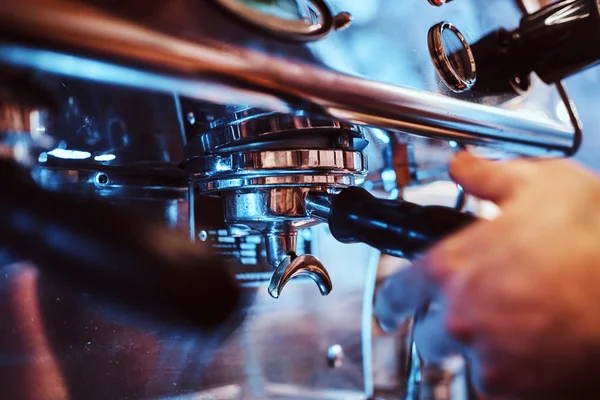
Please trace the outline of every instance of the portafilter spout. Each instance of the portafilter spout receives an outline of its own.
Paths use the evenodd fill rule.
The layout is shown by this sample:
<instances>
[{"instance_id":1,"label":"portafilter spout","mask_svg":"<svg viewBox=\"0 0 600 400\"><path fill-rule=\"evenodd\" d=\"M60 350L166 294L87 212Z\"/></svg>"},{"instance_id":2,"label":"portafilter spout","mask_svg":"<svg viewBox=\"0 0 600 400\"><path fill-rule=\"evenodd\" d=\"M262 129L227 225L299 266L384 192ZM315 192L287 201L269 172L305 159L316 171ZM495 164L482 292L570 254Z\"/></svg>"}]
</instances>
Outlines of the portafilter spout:
<instances>
[{"instance_id":1,"label":"portafilter spout","mask_svg":"<svg viewBox=\"0 0 600 400\"><path fill-rule=\"evenodd\" d=\"M300 229L307 228L321 222L306 215L304 202L310 188L294 187L272 188L254 188L243 193L239 190L232 193L225 194L225 220L228 224L238 226L243 225L251 230L261 232L265 241L265 248L268 262L273 267L274 271L269 284L268 292L273 298L278 298L284 286L293 278L301 275L310 277L317 285L322 295L328 295L332 289L331 279L324 265L315 257L311 255L297 256L297 236Z\"/></svg>"}]
</instances>

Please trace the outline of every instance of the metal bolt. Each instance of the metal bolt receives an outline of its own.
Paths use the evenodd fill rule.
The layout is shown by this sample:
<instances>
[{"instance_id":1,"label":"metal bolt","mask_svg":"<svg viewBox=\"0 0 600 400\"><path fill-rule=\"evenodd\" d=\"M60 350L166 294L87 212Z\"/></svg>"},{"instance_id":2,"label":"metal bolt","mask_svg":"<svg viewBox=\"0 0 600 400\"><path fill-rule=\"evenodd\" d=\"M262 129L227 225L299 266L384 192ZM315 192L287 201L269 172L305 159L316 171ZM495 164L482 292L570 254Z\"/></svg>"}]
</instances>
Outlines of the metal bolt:
<instances>
[{"instance_id":1,"label":"metal bolt","mask_svg":"<svg viewBox=\"0 0 600 400\"><path fill-rule=\"evenodd\" d=\"M97 186L104 186L108 185L109 181L109 178L107 174L103 173L97 173L95 176L95 181Z\"/></svg>"},{"instance_id":2,"label":"metal bolt","mask_svg":"<svg viewBox=\"0 0 600 400\"><path fill-rule=\"evenodd\" d=\"M344 357L343 347L338 344L330 346L327 352L327 358L328 364L330 368L337 368L341 367Z\"/></svg>"},{"instance_id":3,"label":"metal bolt","mask_svg":"<svg viewBox=\"0 0 600 400\"><path fill-rule=\"evenodd\" d=\"M204 230L203 230L199 232L198 236L200 240L204 242L205 241L208 239L208 233Z\"/></svg>"},{"instance_id":4,"label":"metal bolt","mask_svg":"<svg viewBox=\"0 0 600 400\"><path fill-rule=\"evenodd\" d=\"M189 124L194 125L196 122L195 114L193 112L189 112L187 115L187 120Z\"/></svg>"}]
</instances>

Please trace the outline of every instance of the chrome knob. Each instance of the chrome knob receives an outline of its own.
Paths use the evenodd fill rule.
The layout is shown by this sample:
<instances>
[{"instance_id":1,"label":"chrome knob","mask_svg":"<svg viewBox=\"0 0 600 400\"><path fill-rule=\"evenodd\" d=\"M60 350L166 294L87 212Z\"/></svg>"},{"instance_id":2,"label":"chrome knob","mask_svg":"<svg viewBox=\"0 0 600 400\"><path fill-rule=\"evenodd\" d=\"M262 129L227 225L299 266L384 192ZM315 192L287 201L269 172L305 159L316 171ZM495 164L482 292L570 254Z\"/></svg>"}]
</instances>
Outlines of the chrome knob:
<instances>
[{"instance_id":1,"label":"chrome knob","mask_svg":"<svg viewBox=\"0 0 600 400\"><path fill-rule=\"evenodd\" d=\"M332 291L332 282L329 274L320 260L311 255L304 255L298 256L291 254L284 259L275 270L270 281L268 289L269 294L274 298L278 298L284 286L293 278L297 276L304 275L310 277L317 285L322 295L326 296Z\"/></svg>"},{"instance_id":2,"label":"chrome knob","mask_svg":"<svg viewBox=\"0 0 600 400\"><path fill-rule=\"evenodd\" d=\"M466 91L472 88L476 81L476 67L474 55L469 44L463 34L452 24L448 22L440 22L431 28L428 33L428 45L431 58L439 76L445 85L454 92L458 93Z\"/></svg>"}]
</instances>

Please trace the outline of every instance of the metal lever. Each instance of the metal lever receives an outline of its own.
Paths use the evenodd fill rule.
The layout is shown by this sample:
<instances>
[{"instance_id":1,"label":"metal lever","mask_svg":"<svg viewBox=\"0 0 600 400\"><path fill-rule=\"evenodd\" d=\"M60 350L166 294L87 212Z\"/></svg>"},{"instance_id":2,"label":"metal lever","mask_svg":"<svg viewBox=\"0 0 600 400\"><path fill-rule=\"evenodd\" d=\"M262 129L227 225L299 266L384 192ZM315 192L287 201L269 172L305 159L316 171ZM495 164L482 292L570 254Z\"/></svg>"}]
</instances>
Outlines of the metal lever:
<instances>
[{"instance_id":1,"label":"metal lever","mask_svg":"<svg viewBox=\"0 0 600 400\"><path fill-rule=\"evenodd\" d=\"M298 256L291 252L278 266L272 276L268 289L269 294L274 298L278 298L284 286L293 278L300 275L305 275L311 278L317 285L322 295L326 296L332 291L332 282L329 274L320 260L311 255L304 255Z\"/></svg>"},{"instance_id":2,"label":"metal lever","mask_svg":"<svg viewBox=\"0 0 600 400\"><path fill-rule=\"evenodd\" d=\"M470 46L477 65L477 82L474 88L479 91L501 94L508 93L520 94L530 87L530 73L534 72L547 84L553 83L600 63L600 3L596 0L563 0L549 4L536 12L523 18L518 29L514 30L502 29L492 32Z\"/></svg>"}]
</instances>

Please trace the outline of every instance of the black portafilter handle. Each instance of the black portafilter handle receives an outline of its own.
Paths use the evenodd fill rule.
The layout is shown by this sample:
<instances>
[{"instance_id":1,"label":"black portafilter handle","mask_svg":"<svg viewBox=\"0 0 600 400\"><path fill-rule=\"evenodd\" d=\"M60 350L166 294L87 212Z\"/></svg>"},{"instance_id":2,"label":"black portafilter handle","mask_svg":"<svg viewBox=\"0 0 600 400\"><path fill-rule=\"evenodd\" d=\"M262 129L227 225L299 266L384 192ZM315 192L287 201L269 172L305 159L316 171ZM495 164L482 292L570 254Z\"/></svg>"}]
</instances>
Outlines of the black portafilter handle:
<instances>
[{"instance_id":1,"label":"black portafilter handle","mask_svg":"<svg viewBox=\"0 0 600 400\"><path fill-rule=\"evenodd\" d=\"M336 195L309 194L306 201L307 209L312 216L328 221L331 233L339 241L345 243L365 243L387 254L408 258L412 258L447 236L475 221L476 217L449 207L437 206L423 206L400 200L388 200L376 198L366 190L358 187L348 187Z\"/></svg>"},{"instance_id":2,"label":"black portafilter handle","mask_svg":"<svg viewBox=\"0 0 600 400\"><path fill-rule=\"evenodd\" d=\"M520 23L519 28L513 31L502 29L492 32L470 46L477 66L477 82L474 89L490 93L526 91L530 85L529 74L534 72L547 84L553 83L600 63L600 2L596 0L562 0L544 7L538 11L523 18Z\"/></svg>"},{"instance_id":3,"label":"black portafilter handle","mask_svg":"<svg viewBox=\"0 0 600 400\"><path fill-rule=\"evenodd\" d=\"M40 274L65 287L90 294L93 298L128 310L150 323L188 328L201 332L212 331L224 322L231 323L239 310L241 290L226 262L221 258L191 243L187 235L170 230L161 225L123 209L95 199L85 199L41 189L30 178L26 171L3 160L0 164L0 222L0 246L7 251L13 260L31 261L39 270Z\"/></svg>"}]
</instances>

